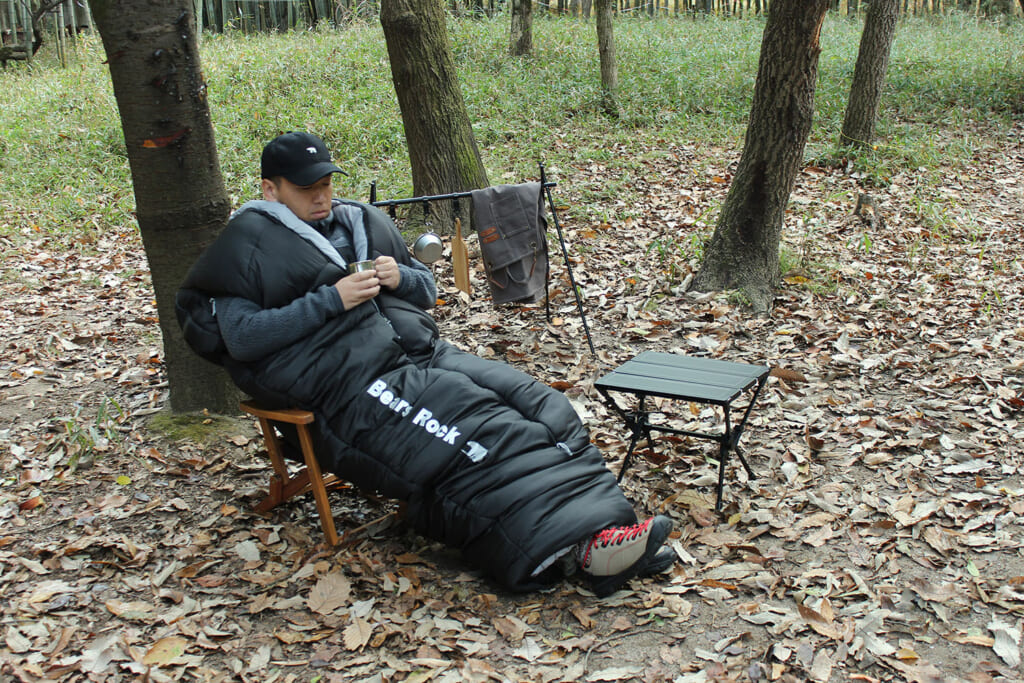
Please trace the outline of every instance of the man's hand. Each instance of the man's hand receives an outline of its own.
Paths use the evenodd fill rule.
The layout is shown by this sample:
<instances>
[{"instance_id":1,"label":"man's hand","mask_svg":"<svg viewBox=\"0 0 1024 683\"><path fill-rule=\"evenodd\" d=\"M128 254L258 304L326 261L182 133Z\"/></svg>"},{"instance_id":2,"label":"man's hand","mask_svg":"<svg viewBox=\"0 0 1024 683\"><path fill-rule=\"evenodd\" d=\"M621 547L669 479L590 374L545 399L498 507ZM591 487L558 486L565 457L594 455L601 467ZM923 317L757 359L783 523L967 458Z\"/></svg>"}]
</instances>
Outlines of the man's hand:
<instances>
[{"instance_id":1,"label":"man's hand","mask_svg":"<svg viewBox=\"0 0 1024 683\"><path fill-rule=\"evenodd\" d=\"M393 290L397 289L401 281L401 273L398 265L396 261L393 257L382 255L375 259L376 274L379 281L380 286Z\"/></svg>"},{"instance_id":2,"label":"man's hand","mask_svg":"<svg viewBox=\"0 0 1024 683\"><path fill-rule=\"evenodd\" d=\"M346 311L351 309L375 297L379 292L382 281L378 276L378 270L368 270L349 275L336 282L335 286L340 296Z\"/></svg>"}]
</instances>

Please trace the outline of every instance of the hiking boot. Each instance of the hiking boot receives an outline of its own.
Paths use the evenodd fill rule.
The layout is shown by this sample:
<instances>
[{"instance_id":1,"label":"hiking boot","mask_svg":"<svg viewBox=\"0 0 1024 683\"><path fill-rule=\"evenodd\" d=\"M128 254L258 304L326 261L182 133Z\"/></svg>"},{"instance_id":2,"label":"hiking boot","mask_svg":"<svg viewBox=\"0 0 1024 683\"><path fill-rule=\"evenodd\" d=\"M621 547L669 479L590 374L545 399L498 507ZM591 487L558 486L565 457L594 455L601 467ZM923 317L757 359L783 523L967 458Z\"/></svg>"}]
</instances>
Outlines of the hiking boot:
<instances>
[{"instance_id":1,"label":"hiking boot","mask_svg":"<svg viewBox=\"0 0 1024 683\"><path fill-rule=\"evenodd\" d=\"M676 563L678 556L674 549L666 545L661 548L636 575L642 577L652 576L666 571Z\"/></svg>"},{"instance_id":2,"label":"hiking boot","mask_svg":"<svg viewBox=\"0 0 1024 683\"><path fill-rule=\"evenodd\" d=\"M650 567L654 558L658 557L664 541L671 530L672 524L667 517L659 515L641 523L626 527L608 528L594 535L587 544L580 562L581 569L591 576L593 592L599 597L604 597L613 593L627 581ZM663 564L664 557L657 562Z\"/></svg>"}]
</instances>

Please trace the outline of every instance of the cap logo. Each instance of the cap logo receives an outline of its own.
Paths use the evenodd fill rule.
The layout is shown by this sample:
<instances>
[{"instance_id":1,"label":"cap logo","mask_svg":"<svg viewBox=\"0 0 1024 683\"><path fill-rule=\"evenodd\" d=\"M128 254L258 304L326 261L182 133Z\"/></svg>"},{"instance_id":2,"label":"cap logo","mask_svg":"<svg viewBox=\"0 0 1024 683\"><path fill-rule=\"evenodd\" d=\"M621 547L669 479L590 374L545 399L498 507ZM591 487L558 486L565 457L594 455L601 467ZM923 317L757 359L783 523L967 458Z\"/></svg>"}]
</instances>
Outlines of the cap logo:
<instances>
[{"instance_id":1,"label":"cap logo","mask_svg":"<svg viewBox=\"0 0 1024 683\"><path fill-rule=\"evenodd\" d=\"M317 152L316 148L312 146L306 148L306 151L311 154L315 155Z\"/></svg>"}]
</instances>

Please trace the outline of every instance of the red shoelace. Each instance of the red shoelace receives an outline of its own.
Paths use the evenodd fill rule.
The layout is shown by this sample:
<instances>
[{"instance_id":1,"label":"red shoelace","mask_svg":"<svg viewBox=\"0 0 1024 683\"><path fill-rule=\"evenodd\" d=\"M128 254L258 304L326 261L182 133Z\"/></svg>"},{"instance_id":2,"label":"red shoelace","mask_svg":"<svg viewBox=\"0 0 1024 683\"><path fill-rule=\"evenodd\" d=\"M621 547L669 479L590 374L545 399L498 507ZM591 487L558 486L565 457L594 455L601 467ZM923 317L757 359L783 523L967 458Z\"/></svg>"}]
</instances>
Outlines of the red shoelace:
<instances>
[{"instance_id":1,"label":"red shoelace","mask_svg":"<svg viewBox=\"0 0 1024 683\"><path fill-rule=\"evenodd\" d=\"M587 546L582 561L582 566L588 566L591 552L595 546L607 547L613 544L619 545L625 542L634 540L644 533L653 519L652 517L644 522L630 526L616 527L607 528L595 534L591 541Z\"/></svg>"},{"instance_id":2,"label":"red shoelace","mask_svg":"<svg viewBox=\"0 0 1024 683\"><path fill-rule=\"evenodd\" d=\"M605 547L612 544L620 544L624 542L634 540L646 531L652 520L648 518L645 522L626 527L617 527L605 529L594 536L593 543L599 543Z\"/></svg>"}]
</instances>

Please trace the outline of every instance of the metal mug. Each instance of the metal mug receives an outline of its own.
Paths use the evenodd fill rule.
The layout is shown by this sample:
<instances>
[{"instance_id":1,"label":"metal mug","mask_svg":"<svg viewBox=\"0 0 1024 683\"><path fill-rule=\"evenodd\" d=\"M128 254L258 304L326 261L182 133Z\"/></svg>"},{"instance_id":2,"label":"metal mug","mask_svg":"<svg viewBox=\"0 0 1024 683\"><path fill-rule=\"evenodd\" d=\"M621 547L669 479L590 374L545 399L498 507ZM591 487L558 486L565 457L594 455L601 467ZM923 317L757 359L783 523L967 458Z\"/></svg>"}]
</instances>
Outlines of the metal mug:
<instances>
[{"instance_id":1,"label":"metal mug","mask_svg":"<svg viewBox=\"0 0 1024 683\"><path fill-rule=\"evenodd\" d=\"M413 245L413 253L416 259L425 264L429 264L438 260L441 256L443 249L442 239L435 232L427 232L417 238Z\"/></svg>"},{"instance_id":2,"label":"metal mug","mask_svg":"<svg viewBox=\"0 0 1024 683\"><path fill-rule=\"evenodd\" d=\"M362 261L353 262L348 264L348 271L350 274L377 269L373 260L364 260Z\"/></svg>"}]
</instances>

